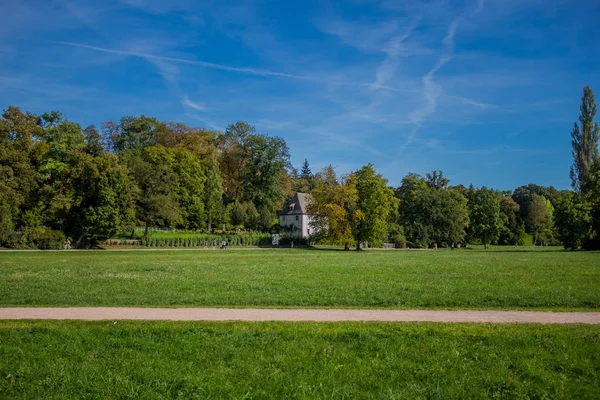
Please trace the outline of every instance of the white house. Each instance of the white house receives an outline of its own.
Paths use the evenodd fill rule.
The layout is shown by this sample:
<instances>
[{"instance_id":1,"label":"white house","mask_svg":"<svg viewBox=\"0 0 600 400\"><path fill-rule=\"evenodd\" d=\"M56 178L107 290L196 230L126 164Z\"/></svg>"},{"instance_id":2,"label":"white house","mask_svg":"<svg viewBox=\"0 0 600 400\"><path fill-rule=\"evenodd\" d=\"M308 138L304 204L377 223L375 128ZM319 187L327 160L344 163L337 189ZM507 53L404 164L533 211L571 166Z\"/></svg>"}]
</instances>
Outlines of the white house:
<instances>
[{"instance_id":1,"label":"white house","mask_svg":"<svg viewBox=\"0 0 600 400\"><path fill-rule=\"evenodd\" d=\"M311 235L311 228L310 224L311 218L307 211L307 207L311 199L311 195L307 193L297 193L289 202L288 200L283 209L279 214L279 225L290 229L291 236L306 238Z\"/></svg>"}]
</instances>

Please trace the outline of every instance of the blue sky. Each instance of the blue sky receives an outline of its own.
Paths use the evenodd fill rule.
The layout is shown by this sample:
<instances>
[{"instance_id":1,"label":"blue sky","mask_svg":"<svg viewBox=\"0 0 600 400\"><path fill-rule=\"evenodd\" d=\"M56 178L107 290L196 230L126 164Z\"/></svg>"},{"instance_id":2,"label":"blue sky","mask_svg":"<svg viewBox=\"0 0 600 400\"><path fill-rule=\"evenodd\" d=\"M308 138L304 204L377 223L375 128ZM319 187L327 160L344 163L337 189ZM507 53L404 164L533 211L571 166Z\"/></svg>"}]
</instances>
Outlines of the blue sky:
<instances>
[{"instance_id":1,"label":"blue sky","mask_svg":"<svg viewBox=\"0 0 600 400\"><path fill-rule=\"evenodd\" d=\"M508 189L532 182L562 188L569 187L570 131L578 115L582 87L587 84L600 93L600 3L596 0L518 0L420 1L411 0L287 1L101 0L9 0L0 5L0 108L15 105L34 112L57 110L83 125L142 114L222 131L227 124L242 119L256 126L259 132L283 137L291 148L292 162L298 167L306 157L315 171L330 163L341 173L354 170L370 161L395 187L406 173L442 169L452 183Z\"/></svg>"}]
</instances>

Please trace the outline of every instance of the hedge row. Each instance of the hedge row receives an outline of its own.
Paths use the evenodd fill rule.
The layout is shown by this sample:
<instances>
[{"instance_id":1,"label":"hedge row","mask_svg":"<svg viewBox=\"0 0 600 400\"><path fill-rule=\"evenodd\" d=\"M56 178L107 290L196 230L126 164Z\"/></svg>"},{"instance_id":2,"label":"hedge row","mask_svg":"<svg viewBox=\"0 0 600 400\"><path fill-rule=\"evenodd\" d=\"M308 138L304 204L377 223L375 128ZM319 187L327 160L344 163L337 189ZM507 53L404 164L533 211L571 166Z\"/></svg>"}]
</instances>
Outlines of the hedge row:
<instances>
[{"instance_id":1,"label":"hedge row","mask_svg":"<svg viewBox=\"0 0 600 400\"><path fill-rule=\"evenodd\" d=\"M46 227L27 227L20 231L11 232L4 238L0 241L0 246L15 249L38 249L42 250L59 249L63 249L66 244L66 237L62 232L53 230Z\"/></svg>"},{"instance_id":2,"label":"hedge row","mask_svg":"<svg viewBox=\"0 0 600 400\"><path fill-rule=\"evenodd\" d=\"M150 237L139 240L125 240L111 239L107 240L102 244L113 246L130 246L153 247L160 247L164 248L173 247L212 247L214 242L219 248L224 240L230 246L240 247L247 246L270 246L272 242L271 234L262 234L247 234L225 235L212 235L208 234L204 235L200 234L196 237L186 238L172 238ZM290 247L293 240L295 246L304 246L308 245L308 240L303 238L280 238L279 243L280 247Z\"/></svg>"},{"instance_id":3,"label":"hedge row","mask_svg":"<svg viewBox=\"0 0 600 400\"><path fill-rule=\"evenodd\" d=\"M265 246L271 244L271 236L268 234L249 234L247 235L201 235L191 238L151 238L142 238L141 243L141 247L212 247L213 243L215 243L217 247L220 247L222 242L226 241L229 246Z\"/></svg>"}]
</instances>

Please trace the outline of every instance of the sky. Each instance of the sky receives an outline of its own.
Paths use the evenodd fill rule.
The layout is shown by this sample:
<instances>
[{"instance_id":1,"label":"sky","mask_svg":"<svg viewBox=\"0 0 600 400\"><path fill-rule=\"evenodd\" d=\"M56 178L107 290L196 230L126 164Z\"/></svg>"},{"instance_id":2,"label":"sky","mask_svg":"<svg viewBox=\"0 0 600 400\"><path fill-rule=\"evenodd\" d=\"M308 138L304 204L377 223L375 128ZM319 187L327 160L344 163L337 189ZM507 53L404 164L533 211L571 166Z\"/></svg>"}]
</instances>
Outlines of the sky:
<instances>
[{"instance_id":1,"label":"sky","mask_svg":"<svg viewBox=\"0 0 600 400\"><path fill-rule=\"evenodd\" d=\"M314 172L331 163L339 174L353 171L370 162L396 187L405 174L442 170L453 184L485 186L506 190L530 183L568 188L571 157L570 131L578 117L583 86L600 91L600 3L596 0L424 0L269 1L253 0L0 0L0 109L13 105L37 113L56 110L84 126L130 115L144 115L222 131L228 124L242 120L254 125L260 133L285 138L290 149L292 163L298 168L306 157Z\"/></svg>"}]
</instances>

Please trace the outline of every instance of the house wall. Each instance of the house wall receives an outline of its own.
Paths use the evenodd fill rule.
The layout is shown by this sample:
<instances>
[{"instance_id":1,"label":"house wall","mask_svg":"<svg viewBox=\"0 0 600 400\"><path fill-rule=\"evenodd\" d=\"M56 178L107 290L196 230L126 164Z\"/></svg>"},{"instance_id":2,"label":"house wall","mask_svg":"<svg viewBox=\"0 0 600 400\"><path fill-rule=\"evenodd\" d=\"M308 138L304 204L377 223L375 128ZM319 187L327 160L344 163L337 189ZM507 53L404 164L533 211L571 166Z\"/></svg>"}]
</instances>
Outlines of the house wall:
<instances>
[{"instance_id":1,"label":"house wall","mask_svg":"<svg viewBox=\"0 0 600 400\"><path fill-rule=\"evenodd\" d=\"M303 214L297 214L293 215L279 215L279 224L286 227L291 225L297 228L293 234L294 236L307 238L310 234L311 230L309 223L310 221L310 216Z\"/></svg>"},{"instance_id":2,"label":"house wall","mask_svg":"<svg viewBox=\"0 0 600 400\"><path fill-rule=\"evenodd\" d=\"M311 228L310 224L312 217L308 215L302 215L302 237L308 238L313 232L313 228Z\"/></svg>"}]
</instances>

